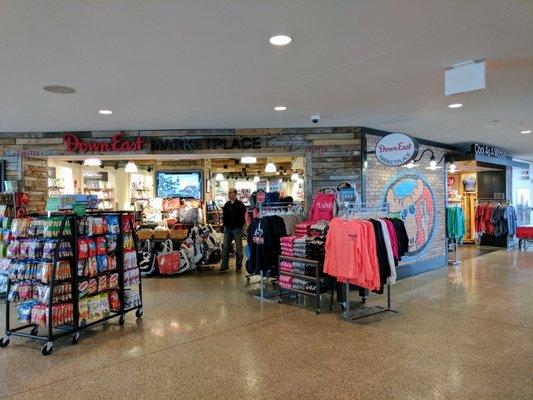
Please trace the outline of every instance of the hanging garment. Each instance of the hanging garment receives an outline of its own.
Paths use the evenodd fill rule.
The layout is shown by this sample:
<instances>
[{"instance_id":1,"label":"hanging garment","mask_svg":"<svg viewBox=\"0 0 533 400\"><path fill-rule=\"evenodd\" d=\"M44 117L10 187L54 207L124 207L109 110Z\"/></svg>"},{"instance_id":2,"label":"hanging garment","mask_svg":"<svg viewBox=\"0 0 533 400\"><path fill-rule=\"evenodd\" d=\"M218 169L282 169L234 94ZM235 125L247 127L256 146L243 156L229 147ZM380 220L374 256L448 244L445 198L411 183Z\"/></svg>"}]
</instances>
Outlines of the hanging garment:
<instances>
[{"instance_id":1,"label":"hanging garment","mask_svg":"<svg viewBox=\"0 0 533 400\"><path fill-rule=\"evenodd\" d=\"M346 207L345 203L359 203L359 197L355 187L353 187L347 182L343 182L337 186L337 190L334 207L334 216L342 215Z\"/></svg>"},{"instance_id":2,"label":"hanging garment","mask_svg":"<svg viewBox=\"0 0 533 400\"><path fill-rule=\"evenodd\" d=\"M376 245L376 238L373 225L370 221L360 220L346 220L339 218L334 218L331 222L327 236L325 250L324 272L335 277L342 282L346 282L373 290L379 290L381 286L379 266Z\"/></svg>"},{"instance_id":3,"label":"hanging garment","mask_svg":"<svg viewBox=\"0 0 533 400\"><path fill-rule=\"evenodd\" d=\"M504 213L504 217L507 222L507 224L508 234L512 235L516 235L517 221L517 217L515 208L511 205L508 205L505 209Z\"/></svg>"},{"instance_id":4,"label":"hanging garment","mask_svg":"<svg viewBox=\"0 0 533 400\"><path fill-rule=\"evenodd\" d=\"M376 240L376 253L378 261L379 268L380 282L380 288L374 291L380 294L383 293L383 288L387 281L387 278L390 278L391 274L390 265L388 261L387 249L385 243L382 227L380 222L374 219L370 219L371 224L372 223Z\"/></svg>"},{"instance_id":5,"label":"hanging garment","mask_svg":"<svg viewBox=\"0 0 533 400\"><path fill-rule=\"evenodd\" d=\"M385 244L387 253L387 259L389 264L390 274L386 281L390 284L395 283L397 278L395 261L393 252L392 248L392 244L390 236L386 222L382 219L377 220L380 222L383 234Z\"/></svg>"},{"instance_id":6,"label":"hanging garment","mask_svg":"<svg viewBox=\"0 0 533 400\"><path fill-rule=\"evenodd\" d=\"M333 208L334 208L336 193L326 193L320 192L315 196L310 212L310 221L315 222L322 220L330 221L333 217Z\"/></svg>"},{"instance_id":7,"label":"hanging garment","mask_svg":"<svg viewBox=\"0 0 533 400\"><path fill-rule=\"evenodd\" d=\"M462 207L458 206L451 206L446 208L446 227L447 237L451 240L457 240L458 242L462 242L466 231L465 222L465 216Z\"/></svg>"}]
</instances>

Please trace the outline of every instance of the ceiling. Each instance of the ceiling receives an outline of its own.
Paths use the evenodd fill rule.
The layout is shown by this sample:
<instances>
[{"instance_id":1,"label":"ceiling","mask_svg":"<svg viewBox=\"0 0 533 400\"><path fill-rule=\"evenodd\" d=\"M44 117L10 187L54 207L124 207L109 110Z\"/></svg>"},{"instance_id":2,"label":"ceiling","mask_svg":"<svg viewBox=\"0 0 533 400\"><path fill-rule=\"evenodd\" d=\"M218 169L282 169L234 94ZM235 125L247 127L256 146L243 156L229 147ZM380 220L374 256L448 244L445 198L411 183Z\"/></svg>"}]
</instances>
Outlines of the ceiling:
<instances>
[{"instance_id":1,"label":"ceiling","mask_svg":"<svg viewBox=\"0 0 533 400\"><path fill-rule=\"evenodd\" d=\"M323 0L200 0L196 1L132 0L95 1L65 0L44 1L0 0L0 132L136 129L278 127L310 127L309 114L321 114L320 126L366 126L448 143L475 141L501 146L511 154L533 159L533 135L520 135L520 130L533 129L533 0L413 0L397 1ZM443 69L466 59L487 59L487 89L446 98L443 94ZM280 32L294 37L291 45L273 49L267 38ZM78 91L69 95L50 94L41 88L47 85L70 85ZM454 101L465 105L456 111L446 107ZM112 116L98 115L98 109L112 109ZM288 111L274 112L274 105L287 105Z\"/></svg>"}]
</instances>

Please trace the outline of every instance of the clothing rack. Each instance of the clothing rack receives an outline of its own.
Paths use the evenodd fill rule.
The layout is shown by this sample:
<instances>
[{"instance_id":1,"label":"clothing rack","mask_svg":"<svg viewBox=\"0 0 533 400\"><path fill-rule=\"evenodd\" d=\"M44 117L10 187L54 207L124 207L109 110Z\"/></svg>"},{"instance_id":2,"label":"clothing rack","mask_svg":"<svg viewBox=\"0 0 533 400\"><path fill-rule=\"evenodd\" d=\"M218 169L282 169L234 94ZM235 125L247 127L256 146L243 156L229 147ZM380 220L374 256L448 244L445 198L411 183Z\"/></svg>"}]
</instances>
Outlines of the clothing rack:
<instances>
[{"instance_id":1,"label":"clothing rack","mask_svg":"<svg viewBox=\"0 0 533 400\"><path fill-rule=\"evenodd\" d=\"M303 214L303 206L301 202L292 202L288 203L282 202L272 202L270 203L258 203L257 207L259 211L259 217L275 215L280 215L295 214L299 215ZM253 297L262 301L268 301L270 302L279 299L279 291L275 289L271 290L265 290L265 278L269 278L261 270L258 278L260 278L259 282L260 286L259 293L252 292ZM246 274L247 284L250 282L250 278L258 274ZM276 282L278 278L273 278L272 283Z\"/></svg>"},{"instance_id":2,"label":"clothing rack","mask_svg":"<svg viewBox=\"0 0 533 400\"><path fill-rule=\"evenodd\" d=\"M259 216L276 215L281 215L293 213L296 214L303 214L303 206L301 202L292 202L288 203L284 202L272 202L270 203L258 203L257 207L259 211Z\"/></svg>"},{"instance_id":3,"label":"clothing rack","mask_svg":"<svg viewBox=\"0 0 533 400\"><path fill-rule=\"evenodd\" d=\"M350 322L354 322L357 320L386 312L391 312L397 314L401 312L392 308L392 302L391 285L387 282L387 301L386 306L362 307L358 307L356 310L350 311L350 300L349 296L350 290L350 285L347 281L345 284L345 297L344 312L341 314L342 318ZM390 212L390 207L388 203L367 203L345 202L345 209L343 218L348 219L358 219L381 218L388 216ZM363 298L363 303L366 303L366 298Z\"/></svg>"}]
</instances>

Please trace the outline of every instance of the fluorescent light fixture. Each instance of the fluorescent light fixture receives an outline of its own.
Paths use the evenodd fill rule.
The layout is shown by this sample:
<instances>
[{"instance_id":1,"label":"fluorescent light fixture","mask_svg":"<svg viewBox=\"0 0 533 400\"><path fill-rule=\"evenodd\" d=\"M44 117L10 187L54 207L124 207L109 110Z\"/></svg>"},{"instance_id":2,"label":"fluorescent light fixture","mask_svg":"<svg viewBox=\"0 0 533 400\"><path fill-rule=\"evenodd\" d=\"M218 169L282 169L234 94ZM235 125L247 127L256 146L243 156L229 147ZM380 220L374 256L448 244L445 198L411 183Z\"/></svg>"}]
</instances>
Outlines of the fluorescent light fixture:
<instances>
[{"instance_id":1,"label":"fluorescent light fixture","mask_svg":"<svg viewBox=\"0 0 533 400\"><path fill-rule=\"evenodd\" d=\"M241 157L240 162L243 164L253 164L257 163L257 158L252 156L243 156L245 157Z\"/></svg>"},{"instance_id":2,"label":"fluorescent light fixture","mask_svg":"<svg viewBox=\"0 0 533 400\"><path fill-rule=\"evenodd\" d=\"M101 160L96 158L87 158L89 159L85 159L83 165L86 166L100 166L101 164Z\"/></svg>"},{"instance_id":3,"label":"fluorescent light fixture","mask_svg":"<svg viewBox=\"0 0 533 400\"><path fill-rule=\"evenodd\" d=\"M257 175L253 178L253 182L254 182L256 183L260 181L260 177Z\"/></svg>"},{"instance_id":4,"label":"fluorescent light fixture","mask_svg":"<svg viewBox=\"0 0 533 400\"><path fill-rule=\"evenodd\" d=\"M411 169L419 166L412 160L407 164L403 166L406 168L407 168Z\"/></svg>"},{"instance_id":5,"label":"fluorescent light fixture","mask_svg":"<svg viewBox=\"0 0 533 400\"><path fill-rule=\"evenodd\" d=\"M107 110L103 109L98 111L99 113L99 114L105 115L109 115L113 113L112 112L111 110Z\"/></svg>"},{"instance_id":6,"label":"fluorescent light fixture","mask_svg":"<svg viewBox=\"0 0 533 400\"><path fill-rule=\"evenodd\" d=\"M285 106L275 106L274 109L276 111L283 111L287 110L287 107Z\"/></svg>"},{"instance_id":7,"label":"fluorescent light fixture","mask_svg":"<svg viewBox=\"0 0 533 400\"><path fill-rule=\"evenodd\" d=\"M424 168L427 170L435 171L436 170L442 168L442 167L435 165L429 165L431 166Z\"/></svg>"},{"instance_id":8,"label":"fluorescent light fixture","mask_svg":"<svg viewBox=\"0 0 533 400\"><path fill-rule=\"evenodd\" d=\"M225 179L222 173L217 173L215 177L215 181L224 181Z\"/></svg>"},{"instance_id":9,"label":"fluorescent light fixture","mask_svg":"<svg viewBox=\"0 0 533 400\"><path fill-rule=\"evenodd\" d=\"M273 162L268 162L265 167L265 172L268 173L275 173L277 170L277 168Z\"/></svg>"},{"instance_id":10,"label":"fluorescent light fixture","mask_svg":"<svg viewBox=\"0 0 533 400\"><path fill-rule=\"evenodd\" d=\"M524 135L529 134L533 133L532 132L532 130L522 130L520 133Z\"/></svg>"},{"instance_id":11,"label":"fluorescent light fixture","mask_svg":"<svg viewBox=\"0 0 533 400\"><path fill-rule=\"evenodd\" d=\"M464 105L460 103L454 103L447 106L449 107L447 108L454 109L460 108Z\"/></svg>"},{"instance_id":12,"label":"fluorescent light fixture","mask_svg":"<svg viewBox=\"0 0 533 400\"><path fill-rule=\"evenodd\" d=\"M296 172L294 172L291 176L291 181L298 181L299 177L298 173Z\"/></svg>"},{"instance_id":13,"label":"fluorescent light fixture","mask_svg":"<svg viewBox=\"0 0 533 400\"><path fill-rule=\"evenodd\" d=\"M437 162L435 156L431 156L430 162L430 166L436 166L437 164Z\"/></svg>"},{"instance_id":14,"label":"fluorescent light fixture","mask_svg":"<svg viewBox=\"0 0 533 400\"><path fill-rule=\"evenodd\" d=\"M128 173L137 173L138 171L138 169L135 163L131 161L130 161L126 164L125 168L125 172Z\"/></svg>"},{"instance_id":15,"label":"fluorescent light fixture","mask_svg":"<svg viewBox=\"0 0 533 400\"><path fill-rule=\"evenodd\" d=\"M270 37L269 41L272 45L279 46L283 46L289 44L292 40L292 38L286 35L277 35Z\"/></svg>"}]
</instances>

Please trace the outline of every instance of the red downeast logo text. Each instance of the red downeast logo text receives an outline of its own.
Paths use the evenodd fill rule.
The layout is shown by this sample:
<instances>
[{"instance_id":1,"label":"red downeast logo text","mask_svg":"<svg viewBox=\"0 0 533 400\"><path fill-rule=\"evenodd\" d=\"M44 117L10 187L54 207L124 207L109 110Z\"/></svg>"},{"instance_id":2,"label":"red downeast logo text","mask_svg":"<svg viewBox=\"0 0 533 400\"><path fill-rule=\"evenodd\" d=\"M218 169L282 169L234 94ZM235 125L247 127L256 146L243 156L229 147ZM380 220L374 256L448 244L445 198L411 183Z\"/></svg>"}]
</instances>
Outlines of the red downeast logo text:
<instances>
[{"instance_id":1,"label":"red downeast logo text","mask_svg":"<svg viewBox=\"0 0 533 400\"><path fill-rule=\"evenodd\" d=\"M83 153L96 152L134 152L141 151L143 142L142 138L138 137L133 140L127 141L122 139L122 134L120 133L113 136L110 141L103 142L87 142L72 134L67 134L63 136L63 141L66 146L66 150L70 152L79 152Z\"/></svg>"}]
</instances>

